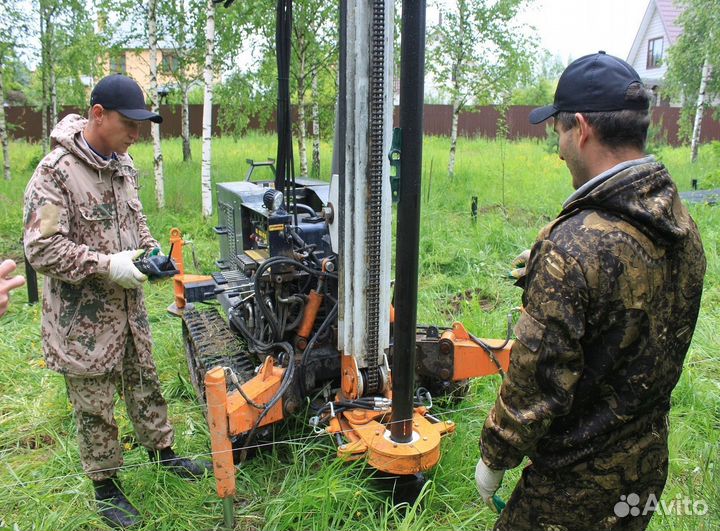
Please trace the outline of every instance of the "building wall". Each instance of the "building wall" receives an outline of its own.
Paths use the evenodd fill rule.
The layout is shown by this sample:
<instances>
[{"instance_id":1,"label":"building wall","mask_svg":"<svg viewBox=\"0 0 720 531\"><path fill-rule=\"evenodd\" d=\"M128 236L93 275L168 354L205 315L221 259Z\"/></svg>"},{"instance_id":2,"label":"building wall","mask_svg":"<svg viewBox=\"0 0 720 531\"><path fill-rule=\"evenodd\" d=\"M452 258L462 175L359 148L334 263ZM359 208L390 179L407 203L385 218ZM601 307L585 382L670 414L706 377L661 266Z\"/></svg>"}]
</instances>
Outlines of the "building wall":
<instances>
[{"instance_id":1,"label":"building wall","mask_svg":"<svg viewBox=\"0 0 720 531\"><path fill-rule=\"evenodd\" d=\"M125 64L125 68L123 73L131 77L136 80L146 94L149 94L150 84L150 50L124 50ZM175 81L173 77L158 71L158 83L160 86L165 85L174 85ZM163 50L159 49L157 54L158 58L158 66L159 70L165 55L171 56L172 52L168 50ZM110 57L105 59L105 74L118 72L110 72L111 61Z\"/></svg>"},{"instance_id":2,"label":"building wall","mask_svg":"<svg viewBox=\"0 0 720 531\"><path fill-rule=\"evenodd\" d=\"M658 68L647 69L647 60L648 44L649 40L659 37L663 37L663 63L666 63L667 55L669 44L661 18L657 9L653 8L653 13L640 45L635 55L629 62L639 74L643 80L656 80L659 82L663 79L667 70L666 64L663 64Z\"/></svg>"}]
</instances>

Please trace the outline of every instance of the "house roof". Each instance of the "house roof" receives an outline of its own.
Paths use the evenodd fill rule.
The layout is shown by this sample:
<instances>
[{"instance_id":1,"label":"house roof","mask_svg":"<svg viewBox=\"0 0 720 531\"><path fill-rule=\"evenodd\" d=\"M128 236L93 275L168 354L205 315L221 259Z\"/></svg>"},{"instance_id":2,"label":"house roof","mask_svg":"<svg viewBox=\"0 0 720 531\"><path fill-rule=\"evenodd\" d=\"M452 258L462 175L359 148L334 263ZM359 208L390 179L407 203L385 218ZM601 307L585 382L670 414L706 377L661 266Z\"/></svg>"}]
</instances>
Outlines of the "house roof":
<instances>
[{"instance_id":1,"label":"house roof","mask_svg":"<svg viewBox=\"0 0 720 531\"><path fill-rule=\"evenodd\" d=\"M654 0L668 37L670 46L674 44L679 36L682 32L682 28L677 23L678 16L684 11L684 7L678 7L673 0Z\"/></svg>"},{"instance_id":2,"label":"house roof","mask_svg":"<svg viewBox=\"0 0 720 531\"><path fill-rule=\"evenodd\" d=\"M675 0L649 0L644 16L639 27L627 58L630 63L633 60L649 26L655 12L658 12L665 31L669 46L673 46L682 32L682 28L678 24L678 17L686 9L675 4Z\"/></svg>"}]
</instances>

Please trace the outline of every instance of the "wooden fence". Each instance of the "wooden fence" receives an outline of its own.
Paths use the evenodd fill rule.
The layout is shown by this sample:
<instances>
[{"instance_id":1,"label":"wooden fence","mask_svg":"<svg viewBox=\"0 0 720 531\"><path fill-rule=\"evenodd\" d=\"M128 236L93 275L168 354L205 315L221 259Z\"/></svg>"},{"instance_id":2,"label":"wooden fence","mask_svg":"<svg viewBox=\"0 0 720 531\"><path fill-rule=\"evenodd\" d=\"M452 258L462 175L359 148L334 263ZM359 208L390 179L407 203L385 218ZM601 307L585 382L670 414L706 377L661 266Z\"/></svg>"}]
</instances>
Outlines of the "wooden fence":
<instances>
[{"instance_id":1,"label":"wooden fence","mask_svg":"<svg viewBox=\"0 0 720 531\"><path fill-rule=\"evenodd\" d=\"M459 136L474 137L495 137L499 115L497 108L490 106L484 106L460 113L458 128ZM42 132L42 125L40 113L28 107L5 107L6 115L12 137L34 141L40 141ZM513 106L508 109L508 126L510 138L542 138L546 137L545 124L531 125L528 121L528 116L533 106ZM452 110L450 105L436 105L426 104L425 109L425 133L429 135L438 135L449 136L451 127ZM655 107L652 112L653 122L661 125L663 133L671 145L678 145L678 120L680 109L672 107ZM161 106L160 112L164 119L160 133L165 137L181 136L181 114L179 106ZM712 110L707 110L703 121L701 141L720 140L720 122L714 119ZM190 131L193 136L202 136L202 105L190 105ZM250 129L260 129L270 132L274 131L275 126L274 119L267 124L260 125L257 120L250 120ZM213 110L213 134L219 136L223 133L217 125L219 108L215 106ZM61 117L70 113L86 113L76 108L66 107L60 113ZM149 124L143 124L142 137L149 137ZM395 119L397 124L399 114L396 108Z\"/></svg>"}]
</instances>

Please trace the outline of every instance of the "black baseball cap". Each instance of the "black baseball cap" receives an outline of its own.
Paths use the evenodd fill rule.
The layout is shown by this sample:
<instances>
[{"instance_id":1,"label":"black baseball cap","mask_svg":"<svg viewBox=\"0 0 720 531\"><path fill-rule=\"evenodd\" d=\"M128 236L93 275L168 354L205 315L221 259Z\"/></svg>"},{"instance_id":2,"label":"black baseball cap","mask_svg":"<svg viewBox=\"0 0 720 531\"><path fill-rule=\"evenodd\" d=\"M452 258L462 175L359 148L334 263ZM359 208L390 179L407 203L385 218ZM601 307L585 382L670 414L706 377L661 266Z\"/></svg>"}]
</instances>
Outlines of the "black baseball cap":
<instances>
[{"instance_id":1,"label":"black baseball cap","mask_svg":"<svg viewBox=\"0 0 720 531\"><path fill-rule=\"evenodd\" d=\"M97 104L108 110L114 110L129 119L140 121L148 120L160 124L163 120L159 114L147 110L143 93L139 85L130 77L120 74L113 74L103 78L96 84L91 93L90 106Z\"/></svg>"},{"instance_id":2,"label":"black baseball cap","mask_svg":"<svg viewBox=\"0 0 720 531\"><path fill-rule=\"evenodd\" d=\"M529 114L529 119L532 124L538 124L554 116L559 112L602 112L624 110L648 110L649 101L626 101L625 96L628 87L634 82L642 83L639 75L628 63L603 51L582 57L570 64L563 72L558 83L553 104L535 109Z\"/></svg>"}]
</instances>

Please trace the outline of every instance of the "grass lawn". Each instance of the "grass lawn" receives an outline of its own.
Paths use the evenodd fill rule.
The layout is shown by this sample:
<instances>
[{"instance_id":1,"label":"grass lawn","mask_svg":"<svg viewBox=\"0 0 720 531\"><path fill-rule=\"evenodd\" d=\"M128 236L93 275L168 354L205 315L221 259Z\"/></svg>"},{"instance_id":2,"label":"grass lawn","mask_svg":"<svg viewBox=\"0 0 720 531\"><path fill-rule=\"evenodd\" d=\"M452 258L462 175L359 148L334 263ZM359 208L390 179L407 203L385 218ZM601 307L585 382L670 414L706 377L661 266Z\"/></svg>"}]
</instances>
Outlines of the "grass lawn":
<instances>
[{"instance_id":1,"label":"grass lawn","mask_svg":"<svg viewBox=\"0 0 720 531\"><path fill-rule=\"evenodd\" d=\"M443 326L460 319L476 336L504 337L507 311L519 304L520 291L503 278L511 259L532 243L539 228L552 219L571 190L569 173L557 156L545 152L541 143L460 139L455 179L446 177L448 138L428 137L425 144L424 160L418 321ZM443 441L441 462L430 474L419 506L399 511L377 487L362 462L349 465L338 461L331 437L314 435L302 414L275 429L276 444L237 470L236 529L400 530L490 529L495 517L478 502L472 473L479 454L477 442L486 415L498 391L499 378L491 377L474 381L468 396L458 406L437 405L435 415L457 421L458 431ZM10 311L0 322L0 529L49 530L104 529L93 504L91 483L84 477L78 459L73 416L61 376L43 368L39 306L28 306L25 289L13 293ZM720 530L720 478L718 452L720 441L720 303L718 247L720 208L693 204L689 207L702 232L708 264L701 314L684 371L672 397L669 479L662 499L689 498L706 502L708 515L656 515L650 523L650 530ZM125 448L126 469L120 473L128 496L144 516L143 530L193 530L218 528L223 518L213 478L189 484L148 464L145 450L137 446L122 403L118 402L117 418ZM219 251L213 229L216 218L204 220L200 214L200 141L193 141L193 162L181 162L181 143L176 139L164 141L167 207L158 211L154 200L151 144L136 145L131 151L141 172L141 195L153 234L167 246L170 227L180 227L194 247L200 273L212 272ZM208 455L208 430L189 384L179 321L165 313L173 295L170 284L156 284L145 287L157 363L176 433L176 450L185 455ZM0 182L0 257L22 258L22 193L40 157L40 146L18 142L10 145L14 180ZM275 155L275 139L255 134L236 141L223 138L213 144L215 181L244 179L247 157L259 160ZM681 190L688 190L693 177L709 183L720 162L720 150L703 146L698 164L690 166L688 148L662 149L656 155L665 162ZM499 494L506 500L519 476L519 468L508 473ZM322 144L323 175L329 174L331 146ZM470 216L471 196L478 196L479 214L475 222Z\"/></svg>"}]
</instances>

